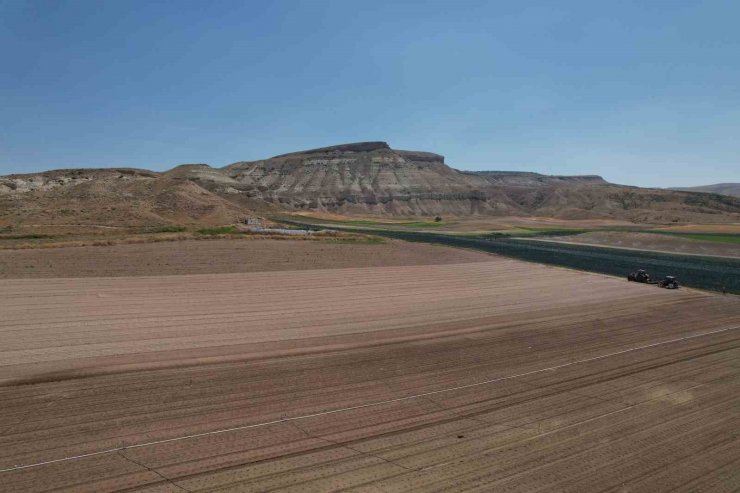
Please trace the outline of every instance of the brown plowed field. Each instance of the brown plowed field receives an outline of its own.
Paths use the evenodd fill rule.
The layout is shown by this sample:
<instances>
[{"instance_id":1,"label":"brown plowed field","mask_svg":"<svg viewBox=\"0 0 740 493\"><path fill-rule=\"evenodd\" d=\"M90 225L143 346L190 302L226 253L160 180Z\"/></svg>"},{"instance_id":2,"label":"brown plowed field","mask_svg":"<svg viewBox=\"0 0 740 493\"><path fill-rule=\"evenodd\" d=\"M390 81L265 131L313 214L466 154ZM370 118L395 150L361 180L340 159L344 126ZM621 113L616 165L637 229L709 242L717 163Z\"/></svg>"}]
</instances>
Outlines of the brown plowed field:
<instances>
[{"instance_id":1,"label":"brown plowed field","mask_svg":"<svg viewBox=\"0 0 740 493\"><path fill-rule=\"evenodd\" d=\"M0 280L0 491L331 491L736 491L740 486L740 303L737 298L684 289L671 291L597 275L491 257L488 262L208 275L70 279Z\"/></svg>"},{"instance_id":2,"label":"brown plowed field","mask_svg":"<svg viewBox=\"0 0 740 493\"><path fill-rule=\"evenodd\" d=\"M575 243L597 246L607 246L645 251L655 251L688 254L735 257L740 257L740 244L723 243L684 238L659 234L627 232L594 231L572 236L566 236L544 240L552 242Z\"/></svg>"},{"instance_id":3,"label":"brown plowed field","mask_svg":"<svg viewBox=\"0 0 740 493\"><path fill-rule=\"evenodd\" d=\"M210 240L188 240L153 243L9 250L0 250L0 278L103 277L228 273L338 268L441 264L482 261L490 260L490 256L484 253L424 244L387 240L380 244L344 243L327 240L214 239Z\"/></svg>"}]
</instances>

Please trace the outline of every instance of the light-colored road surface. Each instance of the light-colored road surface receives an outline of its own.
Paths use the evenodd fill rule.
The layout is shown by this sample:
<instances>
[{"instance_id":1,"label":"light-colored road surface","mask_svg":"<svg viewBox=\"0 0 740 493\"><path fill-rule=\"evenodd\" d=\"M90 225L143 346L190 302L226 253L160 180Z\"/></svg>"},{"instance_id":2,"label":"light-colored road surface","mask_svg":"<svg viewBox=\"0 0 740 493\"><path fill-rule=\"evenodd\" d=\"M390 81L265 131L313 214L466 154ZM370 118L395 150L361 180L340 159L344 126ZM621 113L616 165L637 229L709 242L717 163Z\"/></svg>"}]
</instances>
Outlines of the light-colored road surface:
<instances>
[{"instance_id":1,"label":"light-colored road surface","mask_svg":"<svg viewBox=\"0 0 740 493\"><path fill-rule=\"evenodd\" d=\"M490 262L438 265L136 278L1 280L0 293L0 491L319 491L353 489L360 491L733 491L740 487L740 304L737 298L686 290L671 291L610 278L493 257Z\"/></svg>"}]
</instances>

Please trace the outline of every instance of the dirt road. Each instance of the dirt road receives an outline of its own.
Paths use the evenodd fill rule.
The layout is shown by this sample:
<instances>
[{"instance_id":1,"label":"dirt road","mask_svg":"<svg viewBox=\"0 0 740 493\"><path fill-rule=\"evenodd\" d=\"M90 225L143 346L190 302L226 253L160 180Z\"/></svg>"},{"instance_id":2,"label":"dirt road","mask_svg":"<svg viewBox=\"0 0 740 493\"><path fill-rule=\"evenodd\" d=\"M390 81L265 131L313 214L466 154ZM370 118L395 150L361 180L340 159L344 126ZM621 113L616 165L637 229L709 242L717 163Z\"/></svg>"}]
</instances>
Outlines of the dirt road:
<instances>
[{"instance_id":1,"label":"dirt road","mask_svg":"<svg viewBox=\"0 0 740 493\"><path fill-rule=\"evenodd\" d=\"M0 491L322 491L350 489L360 491L730 491L740 488L740 304L737 298L686 290L670 291L596 275L493 257L489 262L211 275L82 279L26 279L0 280Z\"/></svg>"}]
</instances>

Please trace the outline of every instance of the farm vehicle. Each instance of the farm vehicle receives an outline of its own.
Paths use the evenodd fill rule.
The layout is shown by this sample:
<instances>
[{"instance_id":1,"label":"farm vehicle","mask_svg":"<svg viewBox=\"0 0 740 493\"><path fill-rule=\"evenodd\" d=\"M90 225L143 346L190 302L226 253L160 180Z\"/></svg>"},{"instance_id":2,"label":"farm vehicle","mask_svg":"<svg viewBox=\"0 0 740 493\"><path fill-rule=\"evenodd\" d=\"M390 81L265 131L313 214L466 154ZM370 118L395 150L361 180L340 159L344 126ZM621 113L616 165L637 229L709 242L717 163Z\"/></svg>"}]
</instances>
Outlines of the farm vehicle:
<instances>
[{"instance_id":1,"label":"farm vehicle","mask_svg":"<svg viewBox=\"0 0 740 493\"><path fill-rule=\"evenodd\" d=\"M635 272L631 273L627 276L628 281L635 282L658 285L659 287L669 289L677 289L679 286L677 278L674 276L665 276L662 280L656 281L652 280L649 274L644 269L640 269Z\"/></svg>"}]
</instances>

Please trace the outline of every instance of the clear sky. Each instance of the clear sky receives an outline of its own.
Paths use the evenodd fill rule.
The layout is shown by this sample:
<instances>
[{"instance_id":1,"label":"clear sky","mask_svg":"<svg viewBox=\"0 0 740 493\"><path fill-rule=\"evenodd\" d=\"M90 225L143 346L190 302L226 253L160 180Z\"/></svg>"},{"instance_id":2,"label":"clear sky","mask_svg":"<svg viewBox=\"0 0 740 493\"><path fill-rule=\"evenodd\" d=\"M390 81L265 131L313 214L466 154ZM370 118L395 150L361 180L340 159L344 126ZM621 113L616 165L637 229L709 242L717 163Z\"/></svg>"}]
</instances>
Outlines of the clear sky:
<instances>
[{"instance_id":1,"label":"clear sky","mask_svg":"<svg viewBox=\"0 0 740 493\"><path fill-rule=\"evenodd\" d=\"M600 174L612 182L648 186L683 186L740 180L740 4L737 0L421 1L338 0L172 1L42 1L0 0L0 174L66 167L127 166L163 170L181 163L203 162L216 166L314 147L364 140L386 140L394 148L432 151L445 155L449 164L460 169L527 170L550 174Z\"/></svg>"}]
</instances>

